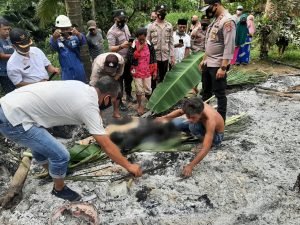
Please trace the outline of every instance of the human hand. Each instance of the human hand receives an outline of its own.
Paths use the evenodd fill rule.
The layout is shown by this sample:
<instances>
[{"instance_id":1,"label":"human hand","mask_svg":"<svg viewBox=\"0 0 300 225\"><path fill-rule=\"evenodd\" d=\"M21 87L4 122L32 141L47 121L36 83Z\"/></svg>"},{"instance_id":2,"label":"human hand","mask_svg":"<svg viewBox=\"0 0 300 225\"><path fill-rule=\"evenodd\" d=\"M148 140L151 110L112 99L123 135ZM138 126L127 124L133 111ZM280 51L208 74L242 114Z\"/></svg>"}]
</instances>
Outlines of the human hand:
<instances>
[{"instance_id":1,"label":"human hand","mask_svg":"<svg viewBox=\"0 0 300 225\"><path fill-rule=\"evenodd\" d=\"M71 32L72 32L73 35L79 36L80 34L80 32L74 27Z\"/></svg>"},{"instance_id":2,"label":"human hand","mask_svg":"<svg viewBox=\"0 0 300 225\"><path fill-rule=\"evenodd\" d=\"M139 165L135 164L130 164L128 168L127 167L128 172L132 173L135 177L139 177L142 176L142 171Z\"/></svg>"},{"instance_id":3,"label":"human hand","mask_svg":"<svg viewBox=\"0 0 300 225\"><path fill-rule=\"evenodd\" d=\"M121 45L122 49L126 48L130 48L129 47L131 44L127 41L123 42Z\"/></svg>"},{"instance_id":4,"label":"human hand","mask_svg":"<svg viewBox=\"0 0 300 225\"><path fill-rule=\"evenodd\" d=\"M219 68L216 75L216 79L220 79L225 77L226 71L225 71L220 68Z\"/></svg>"},{"instance_id":5,"label":"human hand","mask_svg":"<svg viewBox=\"0 0 300 225\"><path fill-rule=\"evenodd\" d=\"M171 56L171 65L174 66L175 64L175 57L173 56Z\"/></svg>"},{"instance_id":6,"label":"human hand","mask_svg":"<svg viewBox=\"0 0 300 225\"><path fill-rule=\"evenodd\" d=\"M53 37L56 41L61 35L61 30L60 29L56 29L53 34Z\"/></svg>"},{"instance_id":7,"label":"human hand","mask_svg":"<svg viewBox=\"0 0 300 225\"><path fill-rule=\"evenodd\" d=\"M153 74L152 76L155 81L157 78L157 73L156 72L154 73Z\"/></svg>"},{"instance_id":8,"label":"human hand","mask_svg":"<svg viewBox=\"0 0 300 225\"><path fill-rule=\"evenodd\" d=\"M164 123L168 122L168 119L163 116L155 118L155 121L160 123Z\"/></svg>"},{"instance_id":9,"label":"human hand","mask_svg":"<svg viewBox=\"0 0 300 225\"><path fill-rule=\"evenodd\" d=\"M201 72L204 68L204 60L202 60L199 65L198 68Z\"/></svg>"},{"instance_id":10,"label":"human hand","mask_svg":"<svg viewBox=\"0 0 300 225\"><path fill-rule=\"evenodd\" d=\"M53 68L53 72L51 72L56 74L56 75L60 74L60 68L54 67Z\"/></svg>"},{"instance_id":11,"label":"human hand","mask_svg":"<svg viewBox=\"0 0 300 225\"><path fill-rule=\"evenodd\" d=\"M174 47L176 48L180 48L184 46L183 44L179 43L177 44L175 44Z\"/></svg>"},{"instance_id":12,"label":"human hand","mask_svg":"<svg viewBox=\"0 0 300 225\"><path fill-rule=\"evenodd\" d=\"M182 175L185 177L190 177L192 174L193 167L189 164L185 166L182 172Z\"/></svg>"}]
</instances>

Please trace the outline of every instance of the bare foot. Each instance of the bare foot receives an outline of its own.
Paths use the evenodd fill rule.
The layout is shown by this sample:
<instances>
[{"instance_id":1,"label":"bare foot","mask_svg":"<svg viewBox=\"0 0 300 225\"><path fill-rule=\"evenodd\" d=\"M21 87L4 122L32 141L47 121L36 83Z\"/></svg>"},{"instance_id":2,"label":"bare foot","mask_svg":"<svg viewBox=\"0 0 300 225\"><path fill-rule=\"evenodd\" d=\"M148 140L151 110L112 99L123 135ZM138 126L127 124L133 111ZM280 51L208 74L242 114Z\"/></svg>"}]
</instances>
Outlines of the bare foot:
<instances>
[{"instance_id":1,"label":"bare foot","mask_svg":"<svg viewBox=\"0 0 300 225\"><path fill-rule=\"evenodd\" d=\"M116 119L120 118L121 118L121 117L120 113L118 113L114 112L112 116L114 118L118 118Z\"/></svg>"},{"instance_id":2,"label":"bare foot","mask_svg":"<svg viewBox=\"0 0 300 225\"><path fill-rule=\"evenodd\" d=\"M144 108L142 107L138 107L137 110L139 116L143 115L144 113Z\"/></svg>"}]
</instances>

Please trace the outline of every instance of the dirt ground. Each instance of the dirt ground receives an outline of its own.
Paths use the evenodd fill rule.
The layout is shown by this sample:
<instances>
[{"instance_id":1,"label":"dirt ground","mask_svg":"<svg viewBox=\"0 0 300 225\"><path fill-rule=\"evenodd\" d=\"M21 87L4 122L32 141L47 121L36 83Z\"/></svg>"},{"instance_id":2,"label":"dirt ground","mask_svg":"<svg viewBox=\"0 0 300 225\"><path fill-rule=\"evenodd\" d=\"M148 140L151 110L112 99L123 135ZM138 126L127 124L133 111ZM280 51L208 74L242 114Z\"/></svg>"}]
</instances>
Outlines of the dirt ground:
<instances>
[{"instance_id":1,"label":"dirt ground","mask_svg":"<svg viewBox=\"0 0 300 225\"><path fill-rule=\"evenodd\" d=\"M298 189L293 190L293 186L300 171L300 137L300 102L292 99L257 93L253 88L228 94L228 116L246 111L247 117L237 124L227 128L225 135L225 139L220 147L212 149L204 160L195 169L191 178L182 180L179 176L182 167L193 157L193 153L178 153L174 154L158 153L136 153L129 158L133 161L140 163L145 166L165 163L168 167L134 180L130 186L128 181L116 182L76 182L68 181L69 186L80 193L96 207L102 225L151 225L179 225L183 224L200 225L262 225L269 224L300 225L300 193ZM49 218L54 210L63 205L64 201L51 196L52 183L42 182L31 175L26 181L24 189L24 198L16 208L11 210L1 210L0 215L0 224L7 225L43 225L48 224ZM283 89L292 86L300 85L300 77L284 76L271 78L261 86ZM286 67L274 68L274 66L260 64L259 68L268 73L281 74L299 73L299 71ZM55 224L88 224L81 222L73 222L74 218L66 216ZM1 175L0 194L5 189L9 174ZM252 68L257 69L257 65L250 65L248 69ZM109 110L106 115L111 116ZM8 145L2 142L3 147ZM37 166L33 165L33 171Z\"/></svg>"}]
</instances>

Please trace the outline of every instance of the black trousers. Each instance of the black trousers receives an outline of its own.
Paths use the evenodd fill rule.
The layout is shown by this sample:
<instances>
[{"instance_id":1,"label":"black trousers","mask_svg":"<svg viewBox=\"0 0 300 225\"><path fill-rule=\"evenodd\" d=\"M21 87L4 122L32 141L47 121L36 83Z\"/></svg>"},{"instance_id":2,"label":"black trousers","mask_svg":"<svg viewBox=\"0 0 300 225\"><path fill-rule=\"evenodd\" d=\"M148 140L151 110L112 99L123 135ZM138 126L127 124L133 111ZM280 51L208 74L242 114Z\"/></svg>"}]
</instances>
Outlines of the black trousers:
<instances>
[{"instance_id":1,"label":"black trousers","mask_svg":"<svg viewBox=\"0 0 300 225\"><path fill-rule=\"evenodd\" d=\"M124 69L124 71L122 75L119 79L120 84L121 88L121 100L123 96L124 87L125 85L125 89L126 95L127 95L131 96L132 88L131 84L132 84L133 79L130 70L130 64L128 63L126 63Z\"/></svg>"},{"instance_id":2,"label":"black trousers","mask_svg":"<svg viewBox=\"0 0 300 225\"><path fill-rule=\"evenodd\" d=\"M0 82L3 92L6 94L15 90L15 86L12 82L8 77L9 76L0 76Z\"/></svg>"},{"instance_id":3,"label":"black trousers","mask_svg":"<svg viewBox=\"0 0 300 225\"><path fill-rule=\"evenodd\" d=\"M169 65L169 61L167 60L165 61L157 61L158 71L158 75L157 80L153 80L152 78L151 88L152 86L152 92L156 87L157 83L159 83L163 81L166 73L167 73Z\"/></svg>"},{"instance_id":4,"label":"black trousers","mask_svg":"<svg viewBox=\"0 0 300 225\"><path fill-rule=\"evenodd\" d=\"M226 81L227 74L224 78L218 79L216 79L216 75L219 68L220 67L207 67L205 66L202 71L202 84L203 94L202 96L204 101L208 99L212 96L215 95L217 99L217 102L218 106L217 110L223 118L225 122L226 119L227 103L227 98L225 93L227 85L227 79Z\"/></svg>"}]
</instances>

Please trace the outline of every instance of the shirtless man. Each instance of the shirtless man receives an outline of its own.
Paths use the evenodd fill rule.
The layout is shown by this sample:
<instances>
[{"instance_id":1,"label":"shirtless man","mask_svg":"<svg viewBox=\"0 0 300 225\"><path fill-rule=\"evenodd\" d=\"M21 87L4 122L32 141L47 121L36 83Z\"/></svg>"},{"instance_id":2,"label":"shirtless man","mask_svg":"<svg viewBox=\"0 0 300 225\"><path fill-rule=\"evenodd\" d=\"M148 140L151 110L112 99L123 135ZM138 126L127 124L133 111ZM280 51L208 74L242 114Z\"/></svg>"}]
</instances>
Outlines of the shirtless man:
<instances>
[{"instance_id":1,"label":"shirtless man","mask_svg":"<svg viewBox=\"0 0 300 225\"><path fill-rule=\"evenodd\" d=\"M221 115L213 108L209 105L203 102L201 98L197 97L192 98L188 99L184 102L182 109L178 109L164 116L158 118L159 121L172 121L179 131L189 133L201 139L203 139L203 143L198 154L196 156L189 164L184 167L183 171L183 175L187 177L191 176L193 168L207 155L212 146L220 145L223 140L224 136L224 121ZM184 113L186 117L180 117L184 115Z\"/></svg>"}]
</instances>

